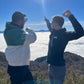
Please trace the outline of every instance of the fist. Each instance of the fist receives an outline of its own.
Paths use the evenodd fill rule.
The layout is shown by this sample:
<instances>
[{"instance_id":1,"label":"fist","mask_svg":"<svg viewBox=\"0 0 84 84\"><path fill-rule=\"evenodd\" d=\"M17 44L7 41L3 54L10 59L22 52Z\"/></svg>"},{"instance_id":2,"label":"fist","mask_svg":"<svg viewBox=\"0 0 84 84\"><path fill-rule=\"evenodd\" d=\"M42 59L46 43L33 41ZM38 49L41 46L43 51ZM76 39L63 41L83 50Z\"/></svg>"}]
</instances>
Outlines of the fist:
<instances>
[{"instance_id":1,"label":"fist","mask_svg":"<svg viewBox=\"0 0 84 84\"><path fill-rule=\"evenodd\" d=\"M26 28L26 32L28 32L29 28Z\"/></svg>"},{"instance_id":2,"label":"fist","mask_svg":"<svg viewBox=\"0 0 84 84\"><path fill-rule=\"evenodd\" d=\"M70 10L66 10L63 14L63 16L68 17L70 17L72 14Z\"/></svg>"},{"instance_id":3,"label":"fist","mask_svg":"<svg viewBox=\"0 0 84 84\"><path fill-rule=\"evenodd\" d=\"M44 19L46 22L49 21L45 16Z\"/></svg>"}]
</instances>

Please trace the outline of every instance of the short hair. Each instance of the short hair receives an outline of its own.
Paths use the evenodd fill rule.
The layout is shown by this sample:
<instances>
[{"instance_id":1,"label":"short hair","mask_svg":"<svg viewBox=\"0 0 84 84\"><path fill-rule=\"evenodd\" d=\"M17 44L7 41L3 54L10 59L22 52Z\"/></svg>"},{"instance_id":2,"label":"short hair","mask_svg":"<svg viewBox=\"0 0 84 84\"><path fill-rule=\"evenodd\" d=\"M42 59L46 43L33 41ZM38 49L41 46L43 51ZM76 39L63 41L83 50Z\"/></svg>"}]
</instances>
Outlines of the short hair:
<instances>
[{"instance_id":1,"label":"short hair","mask_svg":"<svg viewBox=\"0 0 84 84\"><path fill-rule=\"evenodd\" d=\"M62 27L64 23L64 18L63 17L59 15L56 15L52 17L52 23L55 22L57 23Z\"/></svg>"},{"instance_id":2,"label":"short hair","mask_svg":"<svg viewBox=\"0 0 84 84\"><path fill-rule=\"evenodd\" d=\"M24 17L27 16L23 13L18 11L15 11L12 16L12 22L18 22L20 20L24 20Z\"/></svg>"}]
</instances>

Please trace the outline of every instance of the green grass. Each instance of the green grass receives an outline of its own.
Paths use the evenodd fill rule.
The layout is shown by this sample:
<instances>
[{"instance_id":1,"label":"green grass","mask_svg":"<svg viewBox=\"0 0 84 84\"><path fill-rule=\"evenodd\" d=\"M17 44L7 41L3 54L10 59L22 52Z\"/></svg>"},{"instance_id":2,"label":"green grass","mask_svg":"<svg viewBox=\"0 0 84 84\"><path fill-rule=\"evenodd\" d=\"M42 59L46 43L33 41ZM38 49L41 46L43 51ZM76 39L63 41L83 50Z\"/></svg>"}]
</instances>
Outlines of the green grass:
<instances>
[{"instance_id":1,"label":"green grass","mask_svg":"<svg viewBox=\"0 0 84 84\"><path fill-rule=\"evenodd\" d=\"M65 78L65 83L63 84L84 84L84 76L80 76L79 74L74 72L75 71L68 70ZM33 70L32 74L33 74L34 81L35 79L35 84L49 84L48 73L47 71L36 71L34 72ZM0 84L10 84L10 79L6 71L7 70L1 69L0 70Z\"/></svg>"}]
</instances>

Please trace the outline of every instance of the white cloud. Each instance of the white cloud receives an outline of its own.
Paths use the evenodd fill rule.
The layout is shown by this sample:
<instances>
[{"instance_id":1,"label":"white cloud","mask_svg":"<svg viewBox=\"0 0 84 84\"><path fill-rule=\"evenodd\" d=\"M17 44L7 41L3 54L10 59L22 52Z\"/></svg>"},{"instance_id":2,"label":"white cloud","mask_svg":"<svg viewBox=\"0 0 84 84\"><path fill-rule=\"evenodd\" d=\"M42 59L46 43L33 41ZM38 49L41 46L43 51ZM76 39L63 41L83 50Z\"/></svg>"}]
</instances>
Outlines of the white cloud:
<instances>
[{"instance_id":1,"label":"white cloud","mask_svg":"<svg viewBox=\"0 0 84 84\"><path fill-rule=\"evenodd\" d=\"M46 25L46 23L44 22L40 22L42 23L35 23L27 24L25 25L34 26L39 26ZM69 21L65 21L64 25L67 26L72 26L71 22ZM80 22L83 27L84 25L84 21L78 21Z\"/></svg>"},{"instance_id":2,"label":"white cloud","mask_svg":"<svg viewBox=\"0 0 84 84\"><path fill-rule=\"evenodd\" d=\"M33 25L46 25L46 23L38 23L34 24L27 24L32 26Z\"/></svg>"},{"instance_id":3,"label":"white cloud","mask_svg":"<svg viewBox=\"0 0 84 84\"><path fill-rule=\"evenodd\" d=\"M69 26L71 26L71 23L68 21L67 20L64 24L64 25Z\"/></svg>"},{"instance_id":4,"label":"white cloud","mask_svg":"<svg viewBox=\"0 0 84 84\"><path fill-rule=\"evenodd\" d=\"M72 25L70 21L67 21L63 24L66 26L72 26ZM84 26L84 21L79 21L82 26Z\"/></svg>"},{"instance_id":5,"label":"white cloud","mask_svg":"<svg viewBox=\"0 0 84 84\"><path fill-rule=\"evenodd\" d=\"M46 25L46 23L44 22L40 23L36 23L26 24L24 25L35 26Z\"/></svg>"}]
</instances>

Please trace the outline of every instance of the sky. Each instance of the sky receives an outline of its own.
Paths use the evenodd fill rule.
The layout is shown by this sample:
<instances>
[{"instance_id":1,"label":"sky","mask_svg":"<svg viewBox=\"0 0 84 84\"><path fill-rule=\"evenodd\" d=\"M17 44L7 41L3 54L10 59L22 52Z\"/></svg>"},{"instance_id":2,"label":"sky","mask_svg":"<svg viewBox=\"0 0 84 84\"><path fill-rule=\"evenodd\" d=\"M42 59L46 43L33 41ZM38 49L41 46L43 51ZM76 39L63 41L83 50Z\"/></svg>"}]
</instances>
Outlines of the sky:
<instances>
[{"instance_id":1,"label":"sky","mask_svg":"<svg viewBox=\"0 0 84 84\"><path fill-rule=\"evenodd\" d=\"M84 28L84 0L0 0L0 31L2 31L6 28L5 27L6 22L10 22L11 20L12 14L16 11L20 11L26 14L28 19L28 20L25 25L25 29L26 27L30 27L35 30L41 30L39 29L43 30L48 28L47 27L44 21L44 16L45 16L51 21L52 16L57 15L62 15L63 12L68 9L71 10L71 11L74 15L80 22L83 26ZM67 18L65 18L65 25L63 25L69 29L73 29L72 26Z\"/></svg>"}]
</instances>

